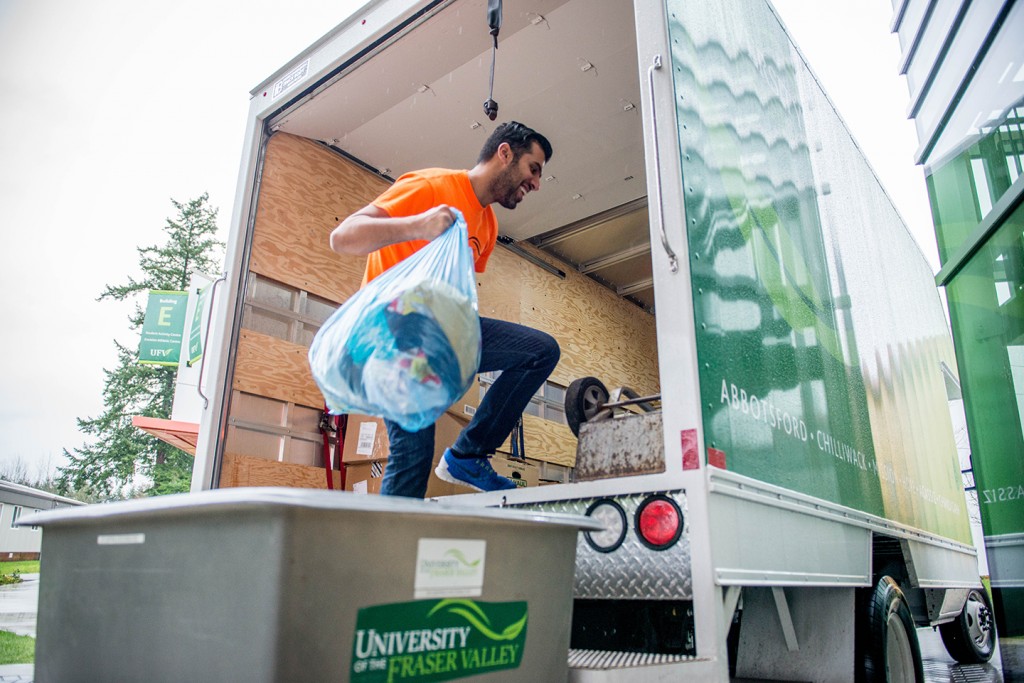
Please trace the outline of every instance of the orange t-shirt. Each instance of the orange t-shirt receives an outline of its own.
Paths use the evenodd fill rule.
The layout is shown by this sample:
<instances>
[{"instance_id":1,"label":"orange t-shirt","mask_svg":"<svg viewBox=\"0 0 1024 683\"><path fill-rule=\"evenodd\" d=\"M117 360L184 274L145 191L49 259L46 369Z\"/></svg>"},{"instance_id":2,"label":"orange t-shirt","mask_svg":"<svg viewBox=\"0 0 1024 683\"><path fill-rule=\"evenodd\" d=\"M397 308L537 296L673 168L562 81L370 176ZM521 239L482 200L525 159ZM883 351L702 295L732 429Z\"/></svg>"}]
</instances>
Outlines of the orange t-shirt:
<instances>
[{"instance_id":1,"label":"orange t-shirt","mask_svg":"<svg viewBox=\"0 0 1024 683\"><path fill-rule=\"evenodd\" d=\"M470 246L473 252L476 272L484 272L487 261L495 245L498 233L496 217L492 208L482 206L471 185L467 170L427 169L403 174L372 203L392 217L403 217L419 214L441 204L446 204L460 210L463 214L467 224ZM369 254L363 283L369 282L387 269L408 257L426 245L427 240L415 240L398 243L381 248Z\"/></svg>"}]
</instances>

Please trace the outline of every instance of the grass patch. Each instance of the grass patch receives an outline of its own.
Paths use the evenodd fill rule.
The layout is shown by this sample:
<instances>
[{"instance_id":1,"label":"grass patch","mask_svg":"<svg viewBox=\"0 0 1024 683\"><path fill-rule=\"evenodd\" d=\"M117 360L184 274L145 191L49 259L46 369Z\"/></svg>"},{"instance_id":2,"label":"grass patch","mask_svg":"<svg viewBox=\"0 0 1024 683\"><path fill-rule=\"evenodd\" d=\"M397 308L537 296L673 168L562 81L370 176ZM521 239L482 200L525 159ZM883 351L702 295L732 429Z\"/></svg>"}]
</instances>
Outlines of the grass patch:
<instances>
[{"instance_id":1,"label":"grass patch","mask_svg":"<svg viewBox=\"0 0 1024 683\"><path fill-rule=\"evenodd\" d=\"M0 631L0 665L15 664L25 664L34 663L35 649L35 639L31 637L18 635L5 631Z\"/></svg>"},{"instance_id":2,"label":"grass patch","mask_svg":"<svg viewBox=\"0 0 1024 683\"><path fill-rule=\"evenodd\" d=\"M27 573L39 573L39 560L33 561L0 562L0 585L5 585L23 582L22 574Z\"/></svg>"},{"instance_id":3,"label":"grass patch","mask_svg":"<svg viewBox=\"0 0 1024 683\"><path fill-rule=\"evenodd\" d=\"M32 573L40 573L40 560L32 561L12 561L0 562L0 574L7 575L13 574L16 571L21 574Z\"/></svg>"}]
</instances>

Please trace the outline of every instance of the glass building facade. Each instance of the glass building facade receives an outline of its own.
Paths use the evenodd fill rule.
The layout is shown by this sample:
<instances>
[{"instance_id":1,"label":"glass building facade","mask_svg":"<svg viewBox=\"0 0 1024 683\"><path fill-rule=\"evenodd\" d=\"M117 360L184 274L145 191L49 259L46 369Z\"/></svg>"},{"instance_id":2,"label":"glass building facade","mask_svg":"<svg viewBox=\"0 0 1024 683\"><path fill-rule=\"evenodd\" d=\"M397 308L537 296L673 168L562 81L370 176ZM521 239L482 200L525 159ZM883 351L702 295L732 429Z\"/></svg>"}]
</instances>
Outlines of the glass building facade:
<instances>
[{"instance_id":1,"label":"glass building facade","mask_svg":"<svg viewBox=\"0 0 1024 683\"><path fill-rule=\"evenodd\" d=\"M998 630L1003 637L1024 635L1024 386L1024 118L1024 3L1007 0L893 0L893 29L898 33L903 53L902 68L910 88L911 110L921 143L916 160L924 166L942 267L935 279L945 287L967 419L975 481L978 494Z\"/></svg>"}]
</instances>

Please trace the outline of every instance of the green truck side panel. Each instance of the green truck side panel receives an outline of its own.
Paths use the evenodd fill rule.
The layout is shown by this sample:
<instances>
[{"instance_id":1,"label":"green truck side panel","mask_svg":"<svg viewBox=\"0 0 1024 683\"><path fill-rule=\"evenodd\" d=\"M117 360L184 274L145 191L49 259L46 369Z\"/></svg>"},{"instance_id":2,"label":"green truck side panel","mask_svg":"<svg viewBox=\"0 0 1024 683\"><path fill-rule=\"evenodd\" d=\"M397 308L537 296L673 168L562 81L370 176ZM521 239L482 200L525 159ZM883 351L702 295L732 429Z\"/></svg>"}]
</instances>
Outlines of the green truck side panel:
<instances>
[{"instance_id":1,"label":"green truck side panel","mask_svg":"<svg viewBox=\"0 0 1024 683\"><path fill-rule=\"evenodd\" d=\"M951 347L932 280L901 221L829 103L766 3L735 0L714 3L668 0L669 29L693 288L705 436L712 463L743 475L962 541L971 542L940 361L953 365ZM895 287L907 298L923 297L928 313L912 321L889 301Z\"/></svg>"}]
</instances>

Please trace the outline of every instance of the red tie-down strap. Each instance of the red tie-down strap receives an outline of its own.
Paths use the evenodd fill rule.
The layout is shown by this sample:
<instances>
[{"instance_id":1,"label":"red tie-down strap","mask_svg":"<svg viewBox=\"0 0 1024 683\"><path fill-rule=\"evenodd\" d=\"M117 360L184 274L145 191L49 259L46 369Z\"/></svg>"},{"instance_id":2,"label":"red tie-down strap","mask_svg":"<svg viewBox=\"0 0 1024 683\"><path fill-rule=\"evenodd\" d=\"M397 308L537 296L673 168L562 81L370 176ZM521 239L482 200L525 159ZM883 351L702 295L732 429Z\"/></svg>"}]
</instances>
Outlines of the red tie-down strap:
<instances>
[{"instance_id":1,"label":"red tie-down strap","mask_svg":"<svg viewBox=\"0 0 1024 683\"><path fill-rule=\"evenodd\" d=\"M319 427L323 441L322 457L325 469L327 487L330 491L334 489L333 468L331 453L331 444L333 440L341 475L340 488L344 491L345 484L344 469L341 465L345 431L347 424L347 415L331 416L325 404L320 420Z\"/></svg>"}]
</instances>

